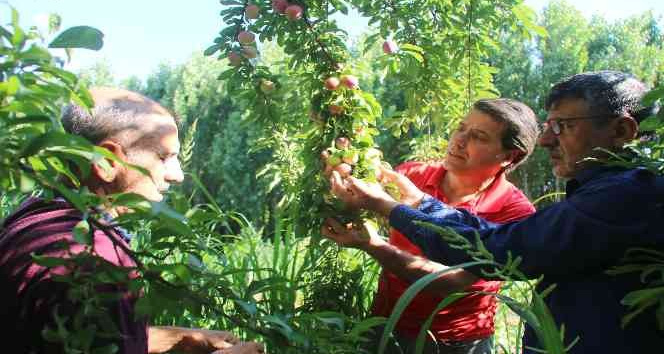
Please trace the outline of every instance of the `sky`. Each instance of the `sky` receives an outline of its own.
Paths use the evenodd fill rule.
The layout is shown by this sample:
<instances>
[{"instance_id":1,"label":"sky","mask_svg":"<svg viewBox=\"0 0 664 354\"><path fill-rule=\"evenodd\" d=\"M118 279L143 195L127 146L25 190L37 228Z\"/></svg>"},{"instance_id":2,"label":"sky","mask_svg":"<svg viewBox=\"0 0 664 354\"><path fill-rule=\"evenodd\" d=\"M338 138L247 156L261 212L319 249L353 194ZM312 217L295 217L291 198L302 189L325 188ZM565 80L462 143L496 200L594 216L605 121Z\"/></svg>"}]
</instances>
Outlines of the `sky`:
<instances>
[{"instance_id":1,"label":"sky","mask_svg":"<svg viewBox=\"0 0 664 354\"><path fill-rule=\"evenodd\" d=\"M71 62L67 65L67 69L74 71L91 66L101 60L108 62L115 77L119 80L135 75L143 80L162 63L173 65L183 63L195 52L207 48L223 26L219 12L223 9L218 0L12 0L0 0L0 19L4 23L9 22L9 8L7 3L17 9L21 16L20 24L25 28L34 25L43 24L49 13L58 13L62 18L62 29L78 25L88 25L100 29L104 34L104 47L99 51L78 50L74 54ZM587 17L597 14L613 20L652 10L659 16L664 16L664 0L585 0L571 2ZM355 14L348 18L339 20L339 25L348 31L352 38L366 30L366 23ZM525 3L539 11L550 0L525 0Z\"/></svg>"}]
</instances>

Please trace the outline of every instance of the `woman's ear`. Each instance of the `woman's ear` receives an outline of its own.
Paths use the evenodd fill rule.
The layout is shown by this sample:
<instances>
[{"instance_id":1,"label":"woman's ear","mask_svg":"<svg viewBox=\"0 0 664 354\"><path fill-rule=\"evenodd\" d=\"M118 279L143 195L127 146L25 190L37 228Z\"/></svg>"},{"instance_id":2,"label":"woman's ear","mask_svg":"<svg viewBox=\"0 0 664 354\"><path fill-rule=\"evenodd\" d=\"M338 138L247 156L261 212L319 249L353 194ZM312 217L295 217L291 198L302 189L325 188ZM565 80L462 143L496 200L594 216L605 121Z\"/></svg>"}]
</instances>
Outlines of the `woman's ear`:
<instances>
[{"instance_id":1,"label":"woman's ear","mask_svg":"<svg viewBox=\"0 0 664 354\"><path fill-rule=\"evenodd\" d=\"M619 148L632 141L637 137L638 133L639 125L634 118L627 116L622 116L615 119L613 125L613 146Z\"/></svg>"},{"instance_id":2,"label":"woman's ear","mask_svg":"<svg viewBox=\"0 0 664 354\"><path fill-rule=\"evenodd\" d=\"M124 167L121 163L112 159L105 158L102 161L94 162L92 166L92 171L95 177L106 183L110 183L114 181L119 173ZM108 140L103 140L98 146L105 148L115 155L121 160L125 160L126 158L122 147L116 142Z\"/></svg>"},{"instance_id":3,"label":"woman's ear","mask_svg":"<svg viewBox=\"0 0 664 354\"><path fill-rule=\"evenodd\" d=\"M496 155L497 158L502 160L500 164L501 167L505 168L509 166L515 162L519 157L521 153L520 151L516 150L513 150L506 152Z\"/></svg>"}]
</instances>

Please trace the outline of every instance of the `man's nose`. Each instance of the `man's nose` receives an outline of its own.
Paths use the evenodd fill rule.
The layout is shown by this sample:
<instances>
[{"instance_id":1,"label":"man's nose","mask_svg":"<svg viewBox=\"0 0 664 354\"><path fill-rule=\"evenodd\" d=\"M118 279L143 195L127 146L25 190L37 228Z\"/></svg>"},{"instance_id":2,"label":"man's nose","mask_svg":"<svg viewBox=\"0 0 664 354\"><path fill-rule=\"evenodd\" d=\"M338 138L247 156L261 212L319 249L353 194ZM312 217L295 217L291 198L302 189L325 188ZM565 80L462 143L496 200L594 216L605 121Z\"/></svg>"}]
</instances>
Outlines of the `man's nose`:
<instances>
[{"instance_id":1,"label":"man's nose","mask_svg":"<svg viewBox=\"0 0 664 354\"><path fill-rule=\"evenodd\" d=\"M172 162L167 165L166 168L165 180L170 183L176 183L178 184L183 182L184 178L184 174L182 170L181 165L178 159L171 159Z\"/></svg>"},{"instance_id":2,"label":"man's nose","mask_svg":"<svg viewBox=\"0 0 664 354\"><path fill-rule=\"evenodd\" d=\"M452 140L452 144L455 146L461 147L462 148L466 146L468 139L468 134L464 132L459 132L453 136Z\"/></svg>"},{"instance_id":3,"label":"man's nose","mask_svg":"<svg viewBox=\"0 0 664 354\"><path fill-rule=\"evenodd\" d=\"M543 129L541 133L538 138L538 145L542 146L543 147L552 147L556 145L557 143L557 138L550 127L546 128L548 129Z\"/></svg>"}]
</instances>

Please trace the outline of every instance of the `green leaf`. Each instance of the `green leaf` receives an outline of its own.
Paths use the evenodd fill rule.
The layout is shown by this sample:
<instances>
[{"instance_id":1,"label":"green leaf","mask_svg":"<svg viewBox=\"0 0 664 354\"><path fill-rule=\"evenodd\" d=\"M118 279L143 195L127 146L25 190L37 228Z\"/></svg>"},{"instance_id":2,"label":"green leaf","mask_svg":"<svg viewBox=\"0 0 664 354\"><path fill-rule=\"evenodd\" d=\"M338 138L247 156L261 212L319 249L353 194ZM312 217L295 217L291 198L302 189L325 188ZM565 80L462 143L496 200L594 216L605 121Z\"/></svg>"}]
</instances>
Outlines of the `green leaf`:
<instances>
[{"instance_id":1,"label":"green leaf","mask_svg":"<svg viewBox=\"0 0 664 354\"><path fill-rule=\"evenodd\" d=\"M664 124L657 116L651 116L643 120L639 125L639 130L644 131L654 131L656 130Z\"/></svg>"},{"instance_id":2,"label":"green leaf","mask_svg":"<svg viewBox=\"0 0 664 354\"><path fill-rule=\"evenodd\" d=\"M90 245L92 244L92 236L90 232L90 226L87 220L82 220L76 224L73 230L73 237L75 241L81 244Z\"/></svg>"},{"instance_id":3,"label":"green leaf","mask_svg":"<svg viewBox=\"0 0 664 354\"><path fill-rule=\"evenodd\" d=\"M33 191L35 189L36 185L36 181L30 176L24 173L21 173L20 180L20 191L23 193L29 193Z\"/></svg>"},{"instance_id":4,"label":"green leaf","mask_svg":"<svg viewBox=\"0 0 664 354\"><path fill-rule=\"evenodd\" d=\"M3 93L4 95L11 96L15 95L18 91L20 86L20 82L18 78L15 76L11 76L4 82L0 82L0 93Z\"/></svg>"},{"instance_id":5,"label":"green leaf","mask_svg":"<svg viewBox=\"0 0 664 354\"><path fill-rule=\"evenodd\" d=\"M648 92L644 97L642 101L644 106L650 106L654 104L658 99L660 99L664 98L664 85L662 85Z\"/></svg>"},{"instance_id":6,"label":"green leaf","mask_svg":"<svg viewBox=\"0 0 664 354\"><path fill-rule=\"evenodd\" d=\"M221 45L219 44L214 44L206 49L203 54L206 56L209 56L213 54L218 51L221 47Z\"/></svg>"},{"instance_id":7,"label":"green leaf","mask_svg":"<svg viewBox=\"0 0 664 354\"><path fill-rule=\"evenodd\" d=\"M50 268L64 265L68 263L68 260L64 259L65 258L58 257L40 256L33 253L32 255L31 255L36 264L46 267Z\"/></svg>"},{"instance_id":8,"label":"green leaf","mask_svg":"<svg viewBox=\"0 0 664 354\"><path fill-rule=\"evenodd\" d=\"M103 44L103 33L95 28L87 26L76 26L68 29L61 33L49 44L49 48L82 48L94 50L98 50L102 48Z\"/></svg>"}]
</instances>

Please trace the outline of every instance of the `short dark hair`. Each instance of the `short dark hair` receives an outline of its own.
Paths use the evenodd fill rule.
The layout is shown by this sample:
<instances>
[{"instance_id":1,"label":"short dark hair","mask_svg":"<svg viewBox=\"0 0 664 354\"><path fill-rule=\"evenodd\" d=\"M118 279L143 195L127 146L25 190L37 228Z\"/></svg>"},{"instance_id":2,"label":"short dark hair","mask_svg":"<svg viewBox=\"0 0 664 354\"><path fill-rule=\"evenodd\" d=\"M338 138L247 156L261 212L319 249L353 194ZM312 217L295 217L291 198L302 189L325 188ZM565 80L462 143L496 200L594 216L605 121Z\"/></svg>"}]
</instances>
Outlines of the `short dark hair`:
<instances>
[{"instance_id":1,"label":"short dark hair","mask_svg":"<svg viewBox=\"0 0 664 354\"><path fill-rule=\"evenodd\" d=\"M629 116L639 122L657 112L657 106L644 107L641 102L648 89L646 85L631 74L615 71L607 71L588 72L574 75L563 80L553 86L545 102L545 107L547 111L562 100L567 99L584 99L592 115L605 115L609 118L623 116ZM605 124L601 120L595 124Z\"/></svg>"},{"instance_id":2,"label":"short dark hair","mask_svg":"<svg viewBox=\"0 0 664 354\"><path fill-rule=\"evenodd\" d=\"M519 150L521 153L509 166L505 168L505 172L509 172L525 161L534 150L539 133L539 128L537 118L532 109L524 103L508 98L498 98L496 99L482 99L477 101L473 104L473 108L490 116L496 121L504 124L505 128L503 132L501 141L504 149L511 150Z\"/></svg>"}]
</instances>

